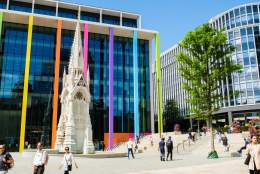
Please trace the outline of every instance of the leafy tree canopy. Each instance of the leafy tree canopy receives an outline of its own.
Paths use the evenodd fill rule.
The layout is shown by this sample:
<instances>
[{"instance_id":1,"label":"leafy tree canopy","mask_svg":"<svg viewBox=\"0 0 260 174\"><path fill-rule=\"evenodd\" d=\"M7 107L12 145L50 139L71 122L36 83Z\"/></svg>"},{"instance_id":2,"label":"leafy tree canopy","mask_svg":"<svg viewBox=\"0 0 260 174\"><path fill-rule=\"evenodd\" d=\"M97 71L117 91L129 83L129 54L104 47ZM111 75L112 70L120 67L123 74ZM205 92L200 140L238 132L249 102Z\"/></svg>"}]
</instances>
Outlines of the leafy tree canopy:
<instances>
[{"instance_id":1,"label":"leafy tree canopy","mask_svg":"<svg viewBox=\"0 0 260 174\"><path fill-rule=\"evenodd\" d=\"M195 29L195 31L189 32L185 37L179 44L185 51L182 52L177 55L177 60L180 66L179 70L182 77L185 81L183 88L188 92L189 96L188 102L193 106L191 112L197 115L202 116L211 117L213 112L219 110L219 102L224 99L222 93L219 92L221 84L219 83L223 80L226 80L226 77L230 76L232 73L239 72L241 68L240 65L235 64L232 62L231 55L235 49L232 45L228 44L226 34L222 31L217 30L213 28L207 23Z\"/></svg>"}]
</instances>

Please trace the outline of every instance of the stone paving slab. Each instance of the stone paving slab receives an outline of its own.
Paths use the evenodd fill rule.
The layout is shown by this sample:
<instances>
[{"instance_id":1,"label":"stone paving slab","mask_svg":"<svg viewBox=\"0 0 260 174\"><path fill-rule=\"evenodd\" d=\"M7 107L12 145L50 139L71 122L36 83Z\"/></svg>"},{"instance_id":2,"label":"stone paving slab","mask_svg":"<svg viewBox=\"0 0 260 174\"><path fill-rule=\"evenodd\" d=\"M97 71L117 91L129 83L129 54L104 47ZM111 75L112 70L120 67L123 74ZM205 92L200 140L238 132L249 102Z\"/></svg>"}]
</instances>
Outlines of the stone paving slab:
<instances>
[{"instance_id":1,"label":"stone paving slab","mask_svg":"<svg viewBox=\"0 0 260 174\"><path fill-rule=\"evenodd\" d=\"M178 174L185 174L189 173L196 174L227 174L234 173L238 174L247 173L246 166L243 165L244 157L236 158L232 158L227 156L216 160L209 160L204 156L196 156L190 153L185 154L174 155L174 160L172 161L163 162L159 161L159 153L146 153L144 154L137 154L135 159L128 160L127 158L94 159L75 157L76 160L79 166L79 170L74 168L72 174L125 174L129 173L140 174L156 174L154 173L163 174L169 173ZM32 167L33 153L29 153L25 154L13 154L15 161L15 167L8 174L28 174L32 173ZM61 162L62 158L61 156L50 156L50 160L46 170L45 174L56 174L63 173L63 171L58 169Z\"/></svg>"},{"instance_id":2,"label":"stone paving slab","mask_svg":"<svg viewBox=\"0 0 260 174\"><path fill-rule=\"evenodd\" d=\"M223 147L219 144L217 144L217 148L219 153L220 158L212 160L207 159L209 140L206 136L198 142L187 152L178 154L174 153L173 157L174 161L160 162L159 151L140 153L142 154L136 154L136 159L127 160L129 159L127 157L119 158L89 159L91 158L74 157L79 165L79 169L73 168L72 174L134 174L171 174L169 173L178 174L186 174L190 173L195 174L248 174L247 167L243 163L245 159L245 156L241 157L232 158L230 154L231 153L223 152ZM21 154L17 153L12 154L15 160L15 167L8 174L28 174L32 173L32 164L34 152L29 152ZM62 156L50 156L50 160L46 170L45 174L62 174L64 171L58 169L62 160ZM236 151L236 148L231 150Z\"/></svg>"},{"instance_id":3,"label":"stone paving slab","mask_svg":"<svg viewBox=\"0 0 260 174\"><path fill-rule=\"evenodd\" d=\"M128 173L131 174L171 174L169 173L178 174L186 174L190 173L195 174L247 174L248 172L247 166L244 166L240 159L238 160L234 160L226 162L221 162L219 163L202 165L182 167L167 169L162 170L144 171L133 173Z\"/></svg>"}]
</instances>

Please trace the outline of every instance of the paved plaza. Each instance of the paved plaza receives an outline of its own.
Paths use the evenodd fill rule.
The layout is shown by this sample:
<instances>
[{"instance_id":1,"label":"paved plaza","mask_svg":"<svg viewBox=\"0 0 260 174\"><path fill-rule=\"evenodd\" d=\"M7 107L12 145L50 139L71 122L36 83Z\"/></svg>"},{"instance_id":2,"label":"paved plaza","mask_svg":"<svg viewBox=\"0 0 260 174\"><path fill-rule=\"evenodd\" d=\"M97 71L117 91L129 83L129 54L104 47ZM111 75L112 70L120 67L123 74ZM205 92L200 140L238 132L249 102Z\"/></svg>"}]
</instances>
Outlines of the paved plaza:
<instances>
[{"instance_id":1,"label":"paved plaza","mask_svg":"<svg viewBox=\"0 0 260 174\"><path fill-rule=\"evenodd\" d=\"M79 166L79 170L74 168L72 173L77 174L85 174L89 173L94 174L152 174L166 174L170 173L179 174L189 173L208 174L231 174L229 173L243 174L247 173L247 167L243 163L245 157L232 158L229 153L224 152L219 149L220 159L210 160L206 159L208 148L208 139L202 140L194 145L193 149L189 151L174 155L174 161L159 162L159 154L156 152L147 152L140 154L136 154L136 159L132 160L128 160L127 158L114 158L98 159L82 158L76 157L76 160ZM17 153L14 156L16 163L15 167L8 173L13 174L27 174L31 173L32 169L31 165L33 156L33 153L25 153L21 155ZM50 155L50 160L48 165L46 169L46 174L54 174L63 173L58 167L62 159L62 156L54 156ZM220 149L221 145L216 148Z\"/></svg>"}]
</instances>

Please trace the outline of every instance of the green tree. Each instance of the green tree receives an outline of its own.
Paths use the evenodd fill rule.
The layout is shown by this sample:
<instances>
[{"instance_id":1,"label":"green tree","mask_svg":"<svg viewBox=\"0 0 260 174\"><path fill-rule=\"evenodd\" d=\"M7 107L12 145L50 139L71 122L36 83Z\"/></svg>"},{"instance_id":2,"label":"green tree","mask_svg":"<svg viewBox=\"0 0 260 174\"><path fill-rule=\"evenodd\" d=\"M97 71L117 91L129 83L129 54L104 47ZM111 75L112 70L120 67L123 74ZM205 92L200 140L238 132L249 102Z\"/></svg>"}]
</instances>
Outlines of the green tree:
<instances>
[{"instance_id":1,"label":"green tree","mask_svg":"<svg viewBox=\"0 0 260 174\"><path fill-rule=\"evenodd\" d=\"M231 55L235 49L232 45L228 44L226 34L222 31L217 30L211 27L210 24L207 23L197 28L193 31L186 34L185 38L181 41L179 45L185 50L177 55L177 60L179 64L179 71L181 75L185 82L182 87L188 92L189 96L187 101L191 104L192 107L191 112L199 117L208 121L211 132L211 151L209 154L208 158L217 158L218 156L215 150L213 130L212 125L212 121L213 113L219 110L220 106L219 104L224 98L220 92L219 94L220 84L221 80L226 80L226 77L231 75L232 73L239 72L242 66L232 63Z\"/></svg>"},{"instance_id":2,"label":"green tree","mask_svg":"<svg viewBox=\"0 0 260 174\"><path fill-rule=\"evenodd\" d=\"M173 131L174 125L174 124L178 123L181 119L179 112L179 108L177 102L174 100L167 100L167 101L164 108L163 116L165 128L165 131Z\"/></svg>"}]
</instances>

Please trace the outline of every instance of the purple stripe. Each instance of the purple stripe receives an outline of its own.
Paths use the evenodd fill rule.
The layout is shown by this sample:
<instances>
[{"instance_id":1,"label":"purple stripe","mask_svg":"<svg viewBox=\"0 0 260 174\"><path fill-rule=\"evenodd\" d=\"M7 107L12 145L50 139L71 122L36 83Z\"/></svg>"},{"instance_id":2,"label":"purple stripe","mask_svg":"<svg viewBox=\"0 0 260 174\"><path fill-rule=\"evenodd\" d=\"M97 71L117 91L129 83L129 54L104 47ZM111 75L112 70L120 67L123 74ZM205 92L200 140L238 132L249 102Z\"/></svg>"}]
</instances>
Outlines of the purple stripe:
<instances>
[{"instance_id":1,"label":"purple stripe","mask_svg":"<svg viewBox=\"0 0 260 174\"><path fill-rule=\"evenodd\" d=\"M114 95L113 93L114 85L114 50L114 30L113 28L109 28L109 148L111 149L113 146L113 142L114 126L113 121L114 123L114 117L113 113L114 107L113 99Z\"/></svg>"}]
</instances>

